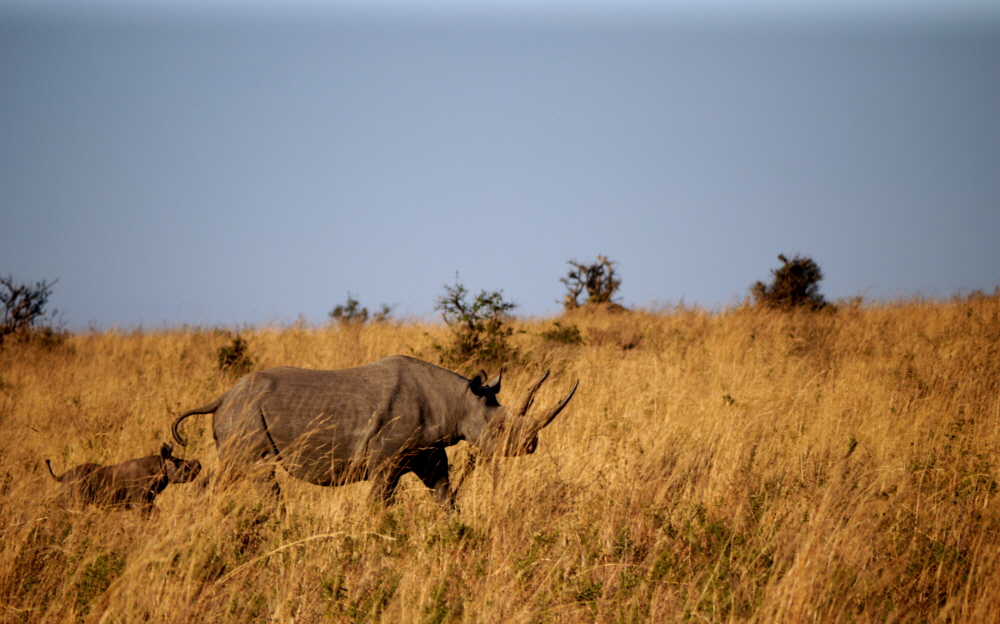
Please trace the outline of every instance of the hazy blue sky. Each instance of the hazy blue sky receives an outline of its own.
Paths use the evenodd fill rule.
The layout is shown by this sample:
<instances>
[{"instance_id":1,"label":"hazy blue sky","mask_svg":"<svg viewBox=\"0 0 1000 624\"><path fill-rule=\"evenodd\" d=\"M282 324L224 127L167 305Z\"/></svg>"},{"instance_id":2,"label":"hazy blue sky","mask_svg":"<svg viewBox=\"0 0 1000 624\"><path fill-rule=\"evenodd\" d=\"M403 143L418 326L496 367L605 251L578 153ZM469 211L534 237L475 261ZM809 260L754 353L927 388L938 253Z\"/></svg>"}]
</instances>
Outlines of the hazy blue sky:
<instances>
[{"instance_id":1,"label":"hazy blue sky","mask_svg":"<svg viewBox=\"0 0 1000 624\"><path fill-rule=\"evenodd\" d=\"M351 292L370 308L393 303L398 314L432 316L434 300L456 276L471 290L499 289L527 315L556 313L568 259L587 261L602 253L618 262L627 306L684 302L714 308L736 300L778 265L777 254L808 254L824 269L821 290L828 298L938 296L1000 286L1000 3L991 2L641 2L349 2L330 7L317 1L106 2L0 0L0 273L25 281L58 279L51 302L71 327L284 322L301 315L318 323Z\"/></svg>"}]
</instances>

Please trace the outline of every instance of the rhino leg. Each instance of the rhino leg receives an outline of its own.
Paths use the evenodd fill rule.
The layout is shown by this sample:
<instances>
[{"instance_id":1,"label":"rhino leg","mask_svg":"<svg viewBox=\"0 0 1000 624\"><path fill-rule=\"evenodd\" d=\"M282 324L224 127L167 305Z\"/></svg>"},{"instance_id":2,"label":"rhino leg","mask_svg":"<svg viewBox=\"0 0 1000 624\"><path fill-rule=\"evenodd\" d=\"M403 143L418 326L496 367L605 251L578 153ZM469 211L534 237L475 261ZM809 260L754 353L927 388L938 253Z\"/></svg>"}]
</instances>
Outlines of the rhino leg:
<instances>
[{"instance_id":1,"label":"rhino leg","mask_svg":"<svg viewBox=\"0 0 1000 624\"><path fill-rule=\"evenodd\" d=\"M151 502L145 502L141 505L140 512L140 517L144 519L150 519L159 517L160 512L158 508Z\"/></svg>"},{"instance_id":2,"label":"rhino leg","mask_svg":"<svg viewBox=\"0 0 1000 624\"><path fill-rule=\"evenodd\" d=\"M230 482L242 478L250 479L261 496L270 504L276 506L283 512L280 487L275 476L275 466L279 459L279 453L267 429L262 413L258 409L236 415L228 413L216 414L214 431L222 473L222 482Z\"/></svg>"},{"instance_id":3,"label":"rhino leg","mask_svg":"<svg viewBox=\"0 0 1000 624\"><path fill-rule=\"evenodd\" d=\"M432 490L436 501L446 511L454 511L454 492L450 489L448 458L445 449L436 447L421 450L398 461L383 462L370 470L372 485L369 497L374 504L389 505L402 475L408 472L414 472L428 488Z\"/></svg>"},{"instance_id":4,"label":"rhino leg","mask_svg":"<svg viewBox=\"0 0 1000 624\"><path fill-rule=\"evenodd\" d=\"M280 485L277 481L273 466L262 478L254 480L255 486L261 497L266 501L268 506L276 509L279 517L284 518L286 515L286 509L282 497Z\"/></svg>"},{"instance_id":5,"label":"rhino leg","mask_svg":"<svg viewBox=\"0 0 1000 624\"><path fill-rule=\"evenodd\" d=\"M371 503L376 506L387 506L391 503L400 478L404 472L396 465L385 465L376 470L371 478L372 484L369 496Z\"/></svg>"},{"instance_id":6,"label":"rhino leg","mask_svg":"<svg viewBox=\"0 0 1000 624\"><path fill-rule=\"evenodd\" d=\"M432 490L436 501L445 511L452 511L454 507L454 493L450 488L448 457L444 448L435 447L424 451L412 458L408 463L408 467L419 477L426 487Z\"/></svg>"}]
</instances>

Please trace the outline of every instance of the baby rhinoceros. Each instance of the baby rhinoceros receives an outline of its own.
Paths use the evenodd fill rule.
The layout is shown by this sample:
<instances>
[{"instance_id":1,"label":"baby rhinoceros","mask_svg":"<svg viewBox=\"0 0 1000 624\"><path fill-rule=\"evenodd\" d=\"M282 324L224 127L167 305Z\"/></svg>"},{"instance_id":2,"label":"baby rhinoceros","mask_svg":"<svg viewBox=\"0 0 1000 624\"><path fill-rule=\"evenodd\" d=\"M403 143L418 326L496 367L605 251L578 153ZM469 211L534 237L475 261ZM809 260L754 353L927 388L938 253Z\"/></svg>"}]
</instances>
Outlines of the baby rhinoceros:
<instances>
[{"instance_id":1,"label":"baby rhinoceros","mask_svg":"<svg viewBox=\"0 0 1000 624\"><path fill-rule=\"evenodd\" d=\"M154 511L153 503L156 496L164 490L169 483L185 483L194 480L201 471L201 463L196 460L186 460L173 457L173 444L163 443L159 454L131 460L109 466L90 463L81 464L67 471L61 476L56 476L47 458L46 463L53 478L62 484L61 502L62 508L81 507L91 504L101 507L130 509L134 506L140 507L145 515Z\"/></svg>"}]
</instances>

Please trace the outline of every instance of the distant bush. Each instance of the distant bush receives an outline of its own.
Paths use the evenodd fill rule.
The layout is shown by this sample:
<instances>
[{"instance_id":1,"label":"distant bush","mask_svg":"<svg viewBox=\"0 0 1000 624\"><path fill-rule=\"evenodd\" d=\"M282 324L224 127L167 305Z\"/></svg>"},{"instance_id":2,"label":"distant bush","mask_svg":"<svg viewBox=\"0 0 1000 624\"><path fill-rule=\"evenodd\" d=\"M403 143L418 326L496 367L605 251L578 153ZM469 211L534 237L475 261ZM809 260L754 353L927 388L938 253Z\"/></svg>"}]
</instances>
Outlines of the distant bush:
<instances>
[{"instance_id":1,"label":"distant bush","mask_svg":"<svg viewBox=\"0 0 1000 624\"><path fill-rule=\"evenodd\" d=\"M251 355L248 342L237 334L228 345L225 345L217 350L217 360L218 368L221 372L231 374L237 376L241 376L249 372L255 363L255 358Z\"/></svg>"},{"instance_id":2,"label":"distant bush","mask_svg":"<svg viewBox=\"0 0 1000 624\"><path fill-rule=\"evenodd\" d=\"M634 328L623 327L606 329L593 327L588 329L587 344L593 346L603 347L608 346L626 351L632 350L638 347L642 341L643 337L642 331Z\"/></svg>"},{"instance_id":3,"label":"distant bush","mask_svg":"<svg viewBox=\"0 0 1000 624\"><path fill-rule=\"evenodd\" d=\"M391 318L393 306L386 304L381 304L380 311L373 315L372 320L377 323L382 323L387 321Z\"/></svg>"},{"instance_id":4,"label":"distant bush","mask_svg":"<svg viewBox=\"0 0 1000 624\"><path fill-rule=\"evenodd\" d=\"M456 281L455 286L445 286L446 294L438 298L435 309L441 311L444 320L453 333L453 340L451 345L431 345L439 352L441 364L457 366L497 366L517 358L518 350L508 343L514 329L509 325L509 314L517 305L503 300L502 291L488 292L484 290L470 302L467 298L469 293L465 287Z\"/></svg>"},{"instance_id":5,"label":"distant bush","mask_svg":"<svg viewBox=\"0 0 1000 624\"><path fill-rule=\"evenodd\" d=\"M359 300L354 299L352 295L349 293L345 304L339 304L331 311L328 314L330 318L344 324L357 323L364 323L368 318L368 309L360 306Z\"/></svg>"},{"instance_id":6,"label":"distant bush","mask_svg":"<svg viewBox=\"0 0 1000 624\"><path fill-rule=\"evenodd\" d=\"M816 310L823 308L827 305L823 297L818 291L818 282L822 280L822 273L818 265L811 258L795 256L790 262L784 255L779 254L778 258L783 264L777 269L772 270L773 279L770 286L758 281L749 289L756 304L772 308L788 309L801 307Z\"/></svg>"},{"instance_id":7,"label":"distant bush","mask_svg":"<svg viewBox=\"0 0 1000 624\"><path fill-rule=\"evenodd\" d=\"M614 268L615 262L608 260L606 256L597 255L597 262L590 264L584 264L573 261L567 262L572 266L566 277L560 279L568 291L564 298L564 307L568 310L576 309L582 305L592 305L604 303L611 303L615 294L621 286L621 280L615 275ZM586 291L587 299L581 305L579 298Z\"/></svg>"},{"instance_id":8,"label":"distant bush","mask_svg":"<svg viewBox=\"0 0 1000 624\"><path fill-rule=\"evenodd\" d=\"M47 313L45 308L55 282L49 283L45 281L37 282L33 287L15 282L12 276L0 277L0 304L3 316L0 325L0 343L7 336L15 335L26 338L35 330L41 330L53 335L51 323L43 323Z\"/></svg>"},{"instance_id":9,"label":"distant bush","mask_svg":"<svg viewBox=\"0 0 1000 624\"><path fill-rule=\"evenodd\" d=\"M583 343L583 339L580 330L576 325L572 324L564 326L559 322L555 320L553 328L542 332L541 336L547 340L572 345L578 345Z\"/></svg>"},{"instance_id":10,"label":"distant bush","mask_svg":"<svg viewBox=\"0 0 1000 624\"><path fill-rule=\"evenodd\" d=\"M361 307L360 302L349 293L345 304L339 304L331 311L328 314L330 318L342 324L363 324L369 320L369 310L365 307ZM392 307L386 304L382 304L380 310L371 317L374 322L379 323L387 321L391 317Z\"/></svg>"}]
</instances>

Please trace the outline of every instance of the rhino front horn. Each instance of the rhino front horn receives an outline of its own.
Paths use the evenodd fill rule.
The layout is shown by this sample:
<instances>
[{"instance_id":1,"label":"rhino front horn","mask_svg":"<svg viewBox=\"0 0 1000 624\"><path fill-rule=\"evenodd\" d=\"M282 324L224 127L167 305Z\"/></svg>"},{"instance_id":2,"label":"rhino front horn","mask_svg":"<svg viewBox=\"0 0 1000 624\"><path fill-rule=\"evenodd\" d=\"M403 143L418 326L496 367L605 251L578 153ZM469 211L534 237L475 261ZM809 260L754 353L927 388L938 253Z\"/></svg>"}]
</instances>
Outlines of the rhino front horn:
<instances>
[{"instance_id":1,"label":"rhino front horn","mask_svg":"<svg viewBox=\"0 0 1000 624\"><path fill-rule=\"evenodd\" d=\"M538 430L542 429L552 422L553 419L562 411L572 398L579 384L579 380L578 380L565 398L553 408L539 418L536 426Z\"/></svg>"}]
</instances>

